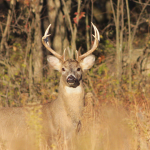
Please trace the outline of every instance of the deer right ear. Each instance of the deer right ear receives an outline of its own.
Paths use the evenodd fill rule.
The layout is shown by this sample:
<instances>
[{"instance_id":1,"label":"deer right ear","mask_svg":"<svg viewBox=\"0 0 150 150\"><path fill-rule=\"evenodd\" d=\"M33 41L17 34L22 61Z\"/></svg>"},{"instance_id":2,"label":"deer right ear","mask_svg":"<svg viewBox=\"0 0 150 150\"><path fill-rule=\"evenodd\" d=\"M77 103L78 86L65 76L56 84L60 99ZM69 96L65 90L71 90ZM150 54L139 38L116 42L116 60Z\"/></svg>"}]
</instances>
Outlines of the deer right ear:
<instances>
[{"instance_id":1,"label":"deer right ear","mask_svg":"<svg viewBox=\"0 0 150 150\"><path fill-rule=\"evenodd\" d=\"M60 60L56 57L51 55L49 55L48 54L47 59L51 67L56 70L61 71L61 69L62 65Z\"/></svg>"}]
</instances>

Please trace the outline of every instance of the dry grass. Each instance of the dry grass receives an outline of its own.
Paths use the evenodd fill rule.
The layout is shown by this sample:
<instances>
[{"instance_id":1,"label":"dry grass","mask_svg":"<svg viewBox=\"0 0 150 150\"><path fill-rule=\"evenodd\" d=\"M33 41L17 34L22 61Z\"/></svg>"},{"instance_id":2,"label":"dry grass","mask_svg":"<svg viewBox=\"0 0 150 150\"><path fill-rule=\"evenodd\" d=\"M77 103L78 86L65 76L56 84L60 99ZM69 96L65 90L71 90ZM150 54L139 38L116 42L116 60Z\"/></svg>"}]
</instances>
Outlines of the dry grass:
<instances>
[{"instance_id":1,"label":"dry grass","mask_svg":"<svg viewBox=\"0 0 150 150\"><path fill-rule=\"evenodd\" d=\"M92 93L88 93L85 98L85 107L83 111L83 115L81 119L81 127L79 132L72 139L68 140L64 140L59 132L56 138L56 142L49 147L41 133L42 129L40 122L43 121L39 119L41 118L40 108L38 107L28 110L29 113L26 115L28 118L27 125L28 123L28 130L33 134L28 135L28 132L23 132L17 128L16 131L16 135L9 135L9 139L7 141L3 141L2 138L5 133L1 135L0 142L0 150L18 150L22 149L24 150L28 149L37 150L47 150L51 149L56 150L149 150L150 148L150 130L149 132L150 126L150 111L149 107L150 107L149 101L145 98L139 97L134 97L133 101L129 103L120 101L119 99L112 97L109 98L105 101L98 100L94 99ZM19 134L22 132L23 134Z\"/></svg>"},{"instance_id":2,"label":"dry grass","mask_svg":"<svg viewBox=\"0 0 150 150\"><path fill-rule=\"evenodd\" d=\"M74 150L78 150L82 149L87 150L139 150L148 150L150 149L150 145L149 141L150 137L150 123L149 102L145 99L146 100L140 99L142 100L138 102L138 100L134 98L134 102L129 104L122 103L119 99L111 98L112 103L109 100L109 105L107 101L103 102L95 101L91 101L92 97L88 95L87 97L86 97L89 102L85 108L83 115L82 122L82 129L78 136L74 145Z\"/></svg>"}]
</instances>

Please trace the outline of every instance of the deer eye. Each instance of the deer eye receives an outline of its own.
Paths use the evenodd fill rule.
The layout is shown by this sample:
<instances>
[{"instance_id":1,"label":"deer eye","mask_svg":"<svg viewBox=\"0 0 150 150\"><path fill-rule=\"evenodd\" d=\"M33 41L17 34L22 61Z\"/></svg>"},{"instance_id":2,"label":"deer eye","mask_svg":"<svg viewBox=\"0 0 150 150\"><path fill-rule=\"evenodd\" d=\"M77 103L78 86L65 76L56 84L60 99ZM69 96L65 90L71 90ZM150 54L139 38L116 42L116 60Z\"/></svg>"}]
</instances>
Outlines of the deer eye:
<instances>
[{"instance_id":1,"label":"deer eye","mask_svg":"<svg viewBox=\"0 0 150 150\"><path fill-rule=\"evenodd\" d=\"M77 68L77 71L80 71L81 69L82 68Z\"/></svg>"},{"instance_id":2,"label":"deer eye","mask_svg":"<svg viewBox=\"0 0 150 150\"><path fill-rule=\"evenodd\" d=\"M65 71L65 68L62 68L62 71Z\"/></svg>"}]
</instances>

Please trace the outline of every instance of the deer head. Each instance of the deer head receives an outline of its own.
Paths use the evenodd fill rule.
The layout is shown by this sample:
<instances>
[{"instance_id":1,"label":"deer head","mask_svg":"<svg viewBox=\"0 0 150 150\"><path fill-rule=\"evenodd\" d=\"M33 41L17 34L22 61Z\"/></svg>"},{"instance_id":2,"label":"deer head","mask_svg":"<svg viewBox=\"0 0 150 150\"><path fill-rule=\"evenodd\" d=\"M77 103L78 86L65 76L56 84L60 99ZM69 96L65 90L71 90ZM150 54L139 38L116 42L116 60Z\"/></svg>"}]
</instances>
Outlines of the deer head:
<instances>
[{"instance_id":1,"label":"deer head","mask_svg":"<svg viewBox=\"0 0 150 150\"><path fill-rule=\"evenodd\" d=\"M85 53L81 55L79 51L76 51L76 59L70 59L66 60L65 57L65 49L63 55L60 55L57 53L52 49L51 48L48 41L48 32L51 26L51 23L46 30L44 35L42 38L43 45L55 56L49 55L47 59L51 67L58 71L62 74L62 78L65 84L66 85L70 87L76 87L79 85L82 78L82 72L83 72L88 69L90 69L93 65L95 61L95 56L93 55L91 55L96 49L100 40L99 32L95 25L92 22L92 25L94 29L95 35L92 36L95 38L94 43L91 49Z\"/></svg>"}]
</instances>

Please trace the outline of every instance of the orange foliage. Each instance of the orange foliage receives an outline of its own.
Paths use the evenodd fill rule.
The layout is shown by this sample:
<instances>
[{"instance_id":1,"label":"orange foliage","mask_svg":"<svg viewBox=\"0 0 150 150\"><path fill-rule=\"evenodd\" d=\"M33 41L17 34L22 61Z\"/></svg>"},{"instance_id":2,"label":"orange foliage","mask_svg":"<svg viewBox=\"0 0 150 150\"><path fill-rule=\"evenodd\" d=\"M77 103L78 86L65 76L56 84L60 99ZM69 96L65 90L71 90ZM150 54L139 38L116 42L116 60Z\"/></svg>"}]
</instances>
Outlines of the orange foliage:
<instances>
[{"instance_id":1,"label":"orange foliage","mask_svg":"<svg viewBox=\"0 0 150 150\"><path fill-rule=\"evenodd\" d=\"M73 18L74 23L77 24L78 24L78 22L82 17L85 17L85 12L81 12L79 16L78 21L77 20L77 18L78 12L73 13L77 16Z\"/></svg>"}]
</instances>

